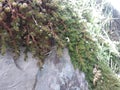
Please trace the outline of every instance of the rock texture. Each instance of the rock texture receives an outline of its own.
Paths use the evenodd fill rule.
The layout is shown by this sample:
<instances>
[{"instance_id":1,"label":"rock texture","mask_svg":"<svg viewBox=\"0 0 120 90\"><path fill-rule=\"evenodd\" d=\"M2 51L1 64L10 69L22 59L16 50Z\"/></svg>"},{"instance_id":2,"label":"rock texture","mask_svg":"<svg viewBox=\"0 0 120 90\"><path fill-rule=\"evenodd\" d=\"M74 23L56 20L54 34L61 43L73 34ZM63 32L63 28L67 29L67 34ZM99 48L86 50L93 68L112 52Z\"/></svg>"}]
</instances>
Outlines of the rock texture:
<instances>
[{"instance_id":1,"label":"rock texture","mask_svg":"<svg viewBox=\"0 0 120 90\"><path fill-rule=\"evenodd\" d=\"M79 72L79 70L74 70L73 66L71 63L67 48L66 50L65 48L61 57L59 57L57 56L56 51L54 48L49 55L45 60L45 65L44 63L43 69L40 70L37 66L37 60L34 58L32 56L29 52L27 61L24 61L24 55L21 51L21 54L17 61L14 61L12 57L12 53L8 51L7 52L4 56L0 55L0 90L88 90L88 86L86 80L85 81L85 76L83 72Z\"/></svg>"},{"instance_id":2,"label":"rock texture","mask_svg":"<svg viewBox=\"0 0 120 90\"><path fill-rule=\"evenodd\" d=\"M11 53L8 51L4 56L0 55L0 90L32 90L33 86L33 85L35 82L36 75L38 71L38 67L36 65L37 61L33 58L32 57L32 56L29 52L28 56L29 56L26 62L24 60L24 55L22 52L21 55L18 61L16 62L15 63L12 57L12 53Z\"/></svg>"},{"instance_id":3,"label":"rock texture","mask_svg":"<svg viewBox=\"0 0 120 90\"><path fill-rule=\"evenodd\" d=\"M53 50L46 60L45 63L44 67L39 73L37 81L38 82L36 86L35 90L44 90L42 89L47 90L88 90L87 86L87 82L85 81L85 77L84 73L80 72L77 70L75 71L71 63L70 58L68 52L68 50L66 49L64 49L62 57L60 58L57 57L56 52L57 51Z\"/></svg>"}]
</instances>

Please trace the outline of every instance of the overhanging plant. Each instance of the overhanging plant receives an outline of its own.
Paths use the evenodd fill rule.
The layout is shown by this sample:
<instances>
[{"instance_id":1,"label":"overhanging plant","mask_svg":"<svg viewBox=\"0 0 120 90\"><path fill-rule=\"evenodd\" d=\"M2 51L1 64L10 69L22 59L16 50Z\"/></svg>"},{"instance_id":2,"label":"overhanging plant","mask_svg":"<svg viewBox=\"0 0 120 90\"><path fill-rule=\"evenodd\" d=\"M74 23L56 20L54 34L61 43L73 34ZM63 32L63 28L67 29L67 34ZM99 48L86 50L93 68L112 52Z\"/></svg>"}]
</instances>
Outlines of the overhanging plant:
<instances>
[{"instance_id":1,"label":"overhanging plant","mask_svg":"<svg viewBox=\"0 0 120 90\"><path fill-rule=\"evenodd\" d=\"M112 55L114 60L116 53L110 48L111 44L111 43L110 39L106 44L105 40L109 40L103 37L107 37L103 34L103 31L104 21L101 20L101 12L98 11L102 9L102 7L97 7L100 5L96 5L95 1L93 0L75 0L73 3L73 0L0 0L0 50L3 55L5 53L7 48L10 48L19 56L21 46L26 48L25 53L29 51L33 53L33 55L39 57L39 58L43 63L46 56L46 55L51 49L55 44L58 48L58 51L66 46L69 50L72 62L75 68L79 68L81 70L85 72L87 79L89 83L89 88L92 90L94 89L99 90L103 88L103 87L99 87L103 84L105 84L103 89L108 90L104 88L111 88L111 83L106 85L107 80L109 75L113 74L112 78L114 78L111 80L115 80L119 83L119 80L117 81L115 75L112 71L109 65L109 61ZM93 66L97 64L98 65L100 70L101 70L102 77L105 78L106 79L102 79L102 84L99 79L97 82L98 84L94 87L93 82L94 76L92 72L93 70ZM113 85L112 88L116 88L116 84ZM119 84L117 84L117 88L119 89ZM97 15L94 13L97 12Z\"/></svg>"}]
</instances>

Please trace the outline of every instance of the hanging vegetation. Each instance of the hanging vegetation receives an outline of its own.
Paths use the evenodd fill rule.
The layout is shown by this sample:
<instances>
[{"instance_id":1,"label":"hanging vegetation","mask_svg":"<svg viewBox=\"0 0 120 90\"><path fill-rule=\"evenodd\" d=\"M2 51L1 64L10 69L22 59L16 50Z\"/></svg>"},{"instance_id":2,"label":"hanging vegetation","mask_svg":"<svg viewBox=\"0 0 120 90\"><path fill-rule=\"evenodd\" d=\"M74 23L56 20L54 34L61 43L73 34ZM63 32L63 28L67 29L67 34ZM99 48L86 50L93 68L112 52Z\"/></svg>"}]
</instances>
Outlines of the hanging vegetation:
<instances>
[{"instance_id":1,"label":"hanging vegetation","mask_svg":"<svg viewBox=\"0 0 120 90\"><path fill-rule=\"evenodd\" d=\"M61 32L65 32L65 26L63 22L64 22L57 13L55 13L58 9L58 8L57 4L53 4L56 3L48 0L1 0L0 3L0 37L1 41L0 43L1 51L1 52L3 55L8 47L13 48L14 52L17 54L19 54L19 47L23 46L24 48L25 46L26 50L25 52L30 51L34 54L33 55L37 56L41 59L43 59L45 55L49 52L51 47L56 43L62 47L63 45L62 38L61 40L57 33ZM59 26L57 25L61 25L62 27L62 28ZM61 28L61 31L60 30Z\"/></svg>"},{"instance_id":2,"label":"hanging vegetation","mask_svg":"<svg viewBox=\"0 0 120 90\"><path fill-rule=\"evenodd\" d=\"M116 74L120 69L119 62L120 64L119 57L119 53L116 48L115 44L110 40L104 28L108 24L109 20L108 17L102 17L104 16L102 12L102 10L106 10L104 8L105 3L104 2L98 3L96 4L95 0L75 0L73 3L73 0L0 0L0 50L3 55L5 53L7 48L11 48L16 54L16 56L19 56L20 51L20 47L25 47L25 53L26 55L28 51L32 52L34 56L39 58L44 63L44 59L53 46L57 46L58 50L58 55L61 50L61 49L65 47L69 49L71 59L73 64L75 68L78 68L86 74L86 77L89 83L89 89L92 90L119 90L120 88L120 81L116 75Z\"/></svg>"}]
</instances>

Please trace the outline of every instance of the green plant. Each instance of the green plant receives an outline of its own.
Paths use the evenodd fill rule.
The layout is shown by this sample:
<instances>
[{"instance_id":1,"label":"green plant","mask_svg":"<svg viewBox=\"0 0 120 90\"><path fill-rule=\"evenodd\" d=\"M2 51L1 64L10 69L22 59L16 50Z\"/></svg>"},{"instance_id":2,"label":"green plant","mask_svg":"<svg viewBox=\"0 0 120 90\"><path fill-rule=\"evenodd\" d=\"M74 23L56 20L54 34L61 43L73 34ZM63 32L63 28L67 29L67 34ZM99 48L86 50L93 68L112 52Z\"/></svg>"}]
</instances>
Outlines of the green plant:
<instances>
[{"instance_id":1,"label":"green plant","mask_svg":"<svg viewBox=\"0 0 120 90\"><path fill-rule=\"evenodd\" d=\"M32 52L34 56L39 57L40 61L40 63L43 63L45 58L47 54L51 49L54 45L58 47L58 53L61 53L61 49L65 47L67 47L69 50L72 62L75 68L78 68L86 74L86 77L89 83L89 89L92 90L109 90L113 89L116 90L120 88L119 83L120 85L120 81L116 76L115 72L119 71L119 68L115 67L118 66L120 62L118 61L119 53L116 48L115 44L110 40L108 35L106 32L105 27L105 25L107 29L109 25L109 22L108 24L110 18L105 15L103 16L102 10L103 10L105 4L106 3L102 2L98 4L97 5L95 0L73 0L61 0L39 0L39 2L36 0L0 0L0 41L1 39L0 46L0 50L3 55L5 53L7 48L12 48L12 49L16 54L16 56L19 56L20 51L19 47L25 47L25 53L26 55L28 51ZM93 85L94 76L93 71L93 66L98 65L100 71L101 69L101 74L104 79L102 79L102 84L99 79L96 81L97 85ZM112 83L112 81L116 81L111 87ZM107 82L110 81L110 83ZM100 87L103 86L105 87Z\"/></svg>"},{"instance_id":2,"label":"green plant","mask_svg":"<svg viewBox=\"0 0 120 90\"><path fill-rule=\"evenodd\" d=\"M21 1L7 0L1 0L0 3L1 7L0 8L0 37L1 41L0 43L1 51L1 52L3 55L8 47L13 48L14 52L19 55L19 47L23 46L24 47L26 48L25 52L29 51L33 53L33 55L38 57L43 60L43 58L46 56L44 55L50 51L50 49L54 43L54 42L58 43L58 44L61 48L63 45L62 39L58 36L58 34L63 27L57 26L60 24L62 25L63 20L59 17L57 13L55 13L58 9L58 7L56 3L50 0L41 0L41 3L34 0L30 1L25 0Z\"/></svg>"},{"instance_id":3,"label":"green plant","mask_svg":"<svg viewBox=\"0 0 120 90\"><path fill-rule=\"evenodd\" d=\"M83 1L76 0L76 1L75 5L71 0L68 0L72 2L70 2L68 3L67 1L61 4L64 6L66 6L65 11L69 17L67 20L68 20L67 24L69 24L69 30L66 35L69 37L70 41L67 45L69 49L71 58L75 68L78 68L86 73L86 77L90 85L89 88L91 90L95 89L96 90L102 90L100 89L107 90L114 89L118 90L120 88L119 83L120 85L120 81L116 76L116 71L119 70L119 53L117 49L115 44L110 39L107 33L107 30L105 29L109 29L109 23L111 16L111 14L104 11L104 13L101 11L104 9L104 5L106 5L106 2L102 2L98 4L93 0L92 2L91 0ZM94 86L93 84L94 76L92 72L93 70L93 66L97 64L98 65L101 71L102 76L105 78L102 82L98 80L97 82L97 86ZM117 84L116 86L116 84L111 87L111 83L106 82L109 81L111 82L115 80ZM74 15L78 17L77 18L73 18ZM109 78L109 75L111 75L111 78ZM105 7L106 9L108 8L106 7ZM108 71L105 70L109 69L108 70ZM107 18L106 16L107 13ZM105 16L104 14L105 12ZM104 83L104 87L103 85Z\"/></svg>"}]
</instances>

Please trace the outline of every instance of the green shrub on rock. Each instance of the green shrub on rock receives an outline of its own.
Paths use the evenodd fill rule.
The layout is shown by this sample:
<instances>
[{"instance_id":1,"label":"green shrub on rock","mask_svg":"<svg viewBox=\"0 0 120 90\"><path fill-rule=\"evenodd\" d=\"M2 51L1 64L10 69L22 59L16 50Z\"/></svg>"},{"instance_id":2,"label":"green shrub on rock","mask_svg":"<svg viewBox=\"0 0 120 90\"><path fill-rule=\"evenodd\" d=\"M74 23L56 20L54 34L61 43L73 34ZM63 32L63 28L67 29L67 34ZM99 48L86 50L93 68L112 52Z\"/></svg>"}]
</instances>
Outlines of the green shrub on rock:
<instances>
[{"instance_id":1,"label":"green shrub on rock","mask_svg":"<svg viewBox=\"0 0 120 90\"><path fill-rule=\"evenodd\" d=\"M114 44L107 36L107 34L104 29L104 25L106 25L106 18L103 22L102 14L104 14L100 11L103 9L103 4L97 5L95 1L93 0L75 0L73 3L73 0L0 0L0 41L1 39L0 46L0 50L3 55L5 53L7 48L11 48L16 54L16 56L19 56L20 48L21 47L25 47L25 54L29 51L33 53L34 56L39 57L39 59L44 63L44 59L47 55L53 46L57 46L58 50L58 54L60 54L62 48L67 47L69 50L71 59L73 64L75 68L79 68L81 71L85 72L87 80L88 80L90 90L119 90L120 88L120 81L116 76L115 72L116 72L117 72L115 68L114 69L114 65L110 66L111 62L115 64L120 63L118 60L119 54ZM98 72L93 74L93 70L95 65L97 65L98 66L97 71L101 71L98 74Z\"/></svg>"}]
</instances>

